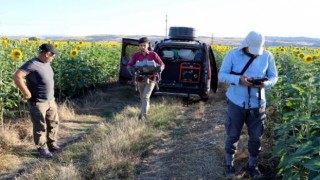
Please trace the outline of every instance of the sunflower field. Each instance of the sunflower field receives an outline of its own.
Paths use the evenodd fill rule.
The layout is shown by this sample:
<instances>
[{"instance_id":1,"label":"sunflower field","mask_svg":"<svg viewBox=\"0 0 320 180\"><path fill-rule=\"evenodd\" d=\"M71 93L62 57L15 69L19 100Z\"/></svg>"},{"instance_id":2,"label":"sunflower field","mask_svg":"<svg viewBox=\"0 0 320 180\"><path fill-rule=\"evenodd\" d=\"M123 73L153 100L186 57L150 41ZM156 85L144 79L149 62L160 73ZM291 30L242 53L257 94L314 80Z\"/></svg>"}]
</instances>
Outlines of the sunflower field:
<instances>
[{"instance_id":1,"label":"sunflower field","mask_svg":"<svg viewBox=\"0 0 320 180\"><path fill-rule=\"evenodd\" d=\"M55 73L55 92L56 96L59 100L74 96L84 92L92 88L106 84L106 83L114 80L118 74L119 62L121 50L121 44L116 42L84 42L80 41L76 42L62 41L45 41L24 39L22 40L13 40L6 38L1 38L0 42L0 120L3 124L3 117L6 116L13 117L19 115L23 115L26 111L26 103L22 100L22 96L12 79L13 73L24 63L30 59L38 55L38 47L43 43L49 43L54 45L54 47L61 53L55 57L51 64Z\"/></svg>"},{"instance_id":2,"label":"sunflower field","mask_svg":"<svg viewBox=\"0 0 320 180\"><path fill-rule=\"evenodd\" d=\"M268 124L270 133L272 133L275 141L274 145L273 156L279 158L278 173L284 179L308 179L319 180L320 176L320 74L320 49L316 49L307 47L295 47L289 46L287 47L269 47L266 49L273 53L276 62L279 78L276 85L267 91L268 113ZM233 47L213 45L217 59L217 63L221 65L225 53Z\"/></svg>"},{"instance_id":3,"label":"sunflower field","mask_svg":"<svg viewBox=\"0 0 320 180\"><path fill-rule=\"evenodd\" d=\"M279 175L285 179L319 179L320 169L320 77L319 73L320 61L320 49L316 49L307 47L296 47L288 46L286 47L269 47L266 49L273 53L276 61L279 79L276 85L267 91L268 113L267 128L268 132L274 140L273 156L279 159ZM13 73L24 63L38 54L37 48L43 43L48 43L53 44L60 54L53 59L52 64L55 74L55 87L56 97L60 100L78 95L88 90L116 80L118 73L121 48L121 44L117 42L86 42L78 41L74 42L64 41L47 41L23 39L21 40L13 40L6 38L0 38L0 120L3 124L3 116L15 117L26 113L26 103L22 100L22 96L12 79ZM225 53L235 47L227 46L211 45L215 52L218 67L220 67Z\"/></svg>"}]
</instances>

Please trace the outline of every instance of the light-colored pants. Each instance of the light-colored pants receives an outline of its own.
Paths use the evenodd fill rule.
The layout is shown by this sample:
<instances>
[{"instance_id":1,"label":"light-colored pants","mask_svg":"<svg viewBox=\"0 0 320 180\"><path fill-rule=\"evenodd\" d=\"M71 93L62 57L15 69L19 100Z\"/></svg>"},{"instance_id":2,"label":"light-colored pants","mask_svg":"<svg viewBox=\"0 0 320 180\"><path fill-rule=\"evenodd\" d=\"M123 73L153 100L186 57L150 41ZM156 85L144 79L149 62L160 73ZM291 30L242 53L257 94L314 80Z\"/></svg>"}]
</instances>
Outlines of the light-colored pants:
<instances>
[{"instance_id":1,"label":"light-colored pants","mask_svg":"<svg viewBox=\"0 0 320 180\"><path fill-rule=\"evenodd\" d=\"M141 116L147 117L145 116L147 116L150 104L150 97L155 86L155 83L157 83L153 81L149 81L149 83L145 82L138 82L138 89L140 94L141 104Z\"/></svg>"},{"instance_id":2,"label":"light-colored pants","mask_svg":"<svg viewBox=\"0 0 320 180\"><path fill-rule=\"evenodd\" d=\"M54 99L53 100L45 102L29 102L29 106L30 110L31 118L33 125L33 136L35 144L38 148L40 148L44 149L54 145L57 145L57 135L59 127L58 107Z\"/></svg>"}]
</instances>

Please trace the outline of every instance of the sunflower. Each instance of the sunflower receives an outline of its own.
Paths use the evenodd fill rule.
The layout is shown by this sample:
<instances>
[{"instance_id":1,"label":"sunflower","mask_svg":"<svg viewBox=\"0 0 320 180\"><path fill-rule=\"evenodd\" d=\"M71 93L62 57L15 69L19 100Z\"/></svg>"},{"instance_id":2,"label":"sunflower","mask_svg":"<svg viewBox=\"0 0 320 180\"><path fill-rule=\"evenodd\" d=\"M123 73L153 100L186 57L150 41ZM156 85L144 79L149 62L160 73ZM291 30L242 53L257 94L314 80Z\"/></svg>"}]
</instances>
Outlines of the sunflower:
<instances>
[{"instance_id":1,"label":"sunflower","mask_svg":"<svg viewBox=\"0 0 320 180\"><path fill-rule=\"evenodd\" d=\"M54 43L54 47L55 49L59 48L59 43Z\"/></svg>"},{"instance_id":2,"label":"sunflower","mask_svg":"<svg viewBox=\"0 0 320 180\"><path fill-rule=\"evenodd\" d=\"M15 60L22 60L23 55L21 51L17 49L13 49L11 52L11 57Z\"/></svg>"},{"instance_id":3,"label":"sunflower","mask_svg":"<svg viewBox=\"0 0 320 180\"><path fill-rule=\"evenodd\" d=\"M74 49L70 51L70 56L74 58L74 57L78 56L78 50L76 49Z\"/></svg>"},{"instance_id":4,"label":"sunflower","mask_svg":"<svg viewBox=\"0 0 320 180\"><path fill-rule=\"evenodd\" d=\"M298 56L300 58L304 58L304 54L303 53L299 53Z\"/></svg>"},{"instance_id":5,"label":"sunflower","mask_svg":"<svg viewBox=\"0 0 320 180\"><path fill-rule=\"evenodd\" d=\"M8 48L8 41L7 40L3 40L2 43L3 48L6 49Z\"/></svg>"},{"instance_id":6,"label":"sunflower","mask_svg":"<svg viewBox=\"0 0 320 180\"><path fill-rule=\"evenodd\" d=\"M29 42L29 39L25 39L25 44L29 44L30 40Z\"/></svg>"},{"instance_id":7,"label":"sunflower","mask_svg":"<svg viewBox=\"0 0 320 180\"><path fill-rule=\"evenodd\" d=\"M312 62L313 60L313 58L309 55L307 55L306 57L305 55L304 62L308 64Z\"/></svg>"}]
</instances>

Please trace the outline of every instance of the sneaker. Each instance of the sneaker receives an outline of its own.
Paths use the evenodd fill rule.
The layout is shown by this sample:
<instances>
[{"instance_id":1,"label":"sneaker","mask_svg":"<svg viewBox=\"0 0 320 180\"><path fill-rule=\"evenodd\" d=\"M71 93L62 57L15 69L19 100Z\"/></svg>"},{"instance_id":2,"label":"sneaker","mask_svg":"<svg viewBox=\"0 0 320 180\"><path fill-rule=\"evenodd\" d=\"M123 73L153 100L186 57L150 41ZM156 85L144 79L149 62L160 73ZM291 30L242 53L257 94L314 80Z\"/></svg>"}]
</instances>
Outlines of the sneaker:
<instances>
[{"instance_id":1,"label":"sneaker","mask_svg":"<svg viewBox=\"0 0 320 180\"><path fill-rule=\"evenodd\" d=\"M228 177L234 177L235 175L235 168L234 167L230 165L226 165L225 168L225 176Z\"/></svg>"},{"instance_id":2,"label":"sneaker","mask_svg":"<svg viewBox=\"0 0 320 180\"><path fill-rule=\"evenodd\" d=\"M61 152L62 150L62 148L60 146L56 145L52 145L50 146L49 147L49 151L52 152Z\"/></svg>"},{"instance_id":3,"label":"sneaker","mask_svg":"<svg viewBox=\"0 0 320 180\"><path fill-rule=\"evenodd\" d=\"M261 174L257 167L255 166L249 166L247 163L247 172L251 178L258 178L262 175Z\"/></svg>"},{"instance_id":4,"label":"sneaker","mask_svg":"<svg viewBox=\"0 0 320 180\"><path fill-rule=\"evenodd\" d=\"M40 157L45 158L52 158L53 155L52 154L48 149L44 149L38 148L38 152L40 156Z\"/></svg>"}]
</instances>

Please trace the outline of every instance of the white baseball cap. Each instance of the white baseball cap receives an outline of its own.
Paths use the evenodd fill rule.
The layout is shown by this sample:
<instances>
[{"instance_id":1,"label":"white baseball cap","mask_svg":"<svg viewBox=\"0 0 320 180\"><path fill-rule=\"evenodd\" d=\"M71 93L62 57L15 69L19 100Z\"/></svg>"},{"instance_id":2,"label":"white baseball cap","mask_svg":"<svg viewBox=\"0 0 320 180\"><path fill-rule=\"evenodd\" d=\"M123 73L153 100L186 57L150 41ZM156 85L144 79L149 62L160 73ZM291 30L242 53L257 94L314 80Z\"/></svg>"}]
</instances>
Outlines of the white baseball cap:
<instances>
[{"instance_id":1,"label":"white baseball cap","mask_svg":"<svg viewBox=\"0 0 320 180\"><path fill-rule=\"evenodd\" d=\"M249 52L252 54L257 55L261 55L263 52L263 48L265 41L265 39L263 35L257 32L253 31L251 31L242 42L240 46L240 48L248 47Z\"/></svg>"}]
</instances>

